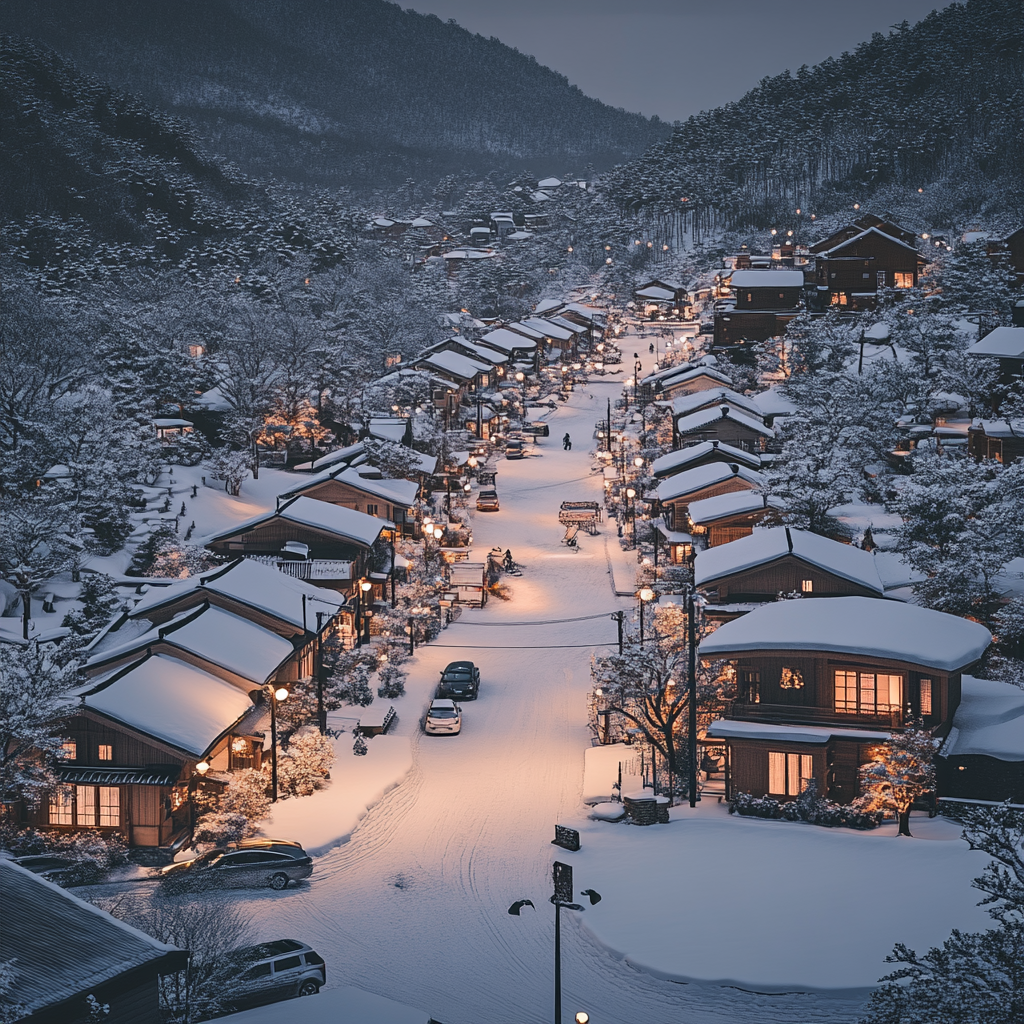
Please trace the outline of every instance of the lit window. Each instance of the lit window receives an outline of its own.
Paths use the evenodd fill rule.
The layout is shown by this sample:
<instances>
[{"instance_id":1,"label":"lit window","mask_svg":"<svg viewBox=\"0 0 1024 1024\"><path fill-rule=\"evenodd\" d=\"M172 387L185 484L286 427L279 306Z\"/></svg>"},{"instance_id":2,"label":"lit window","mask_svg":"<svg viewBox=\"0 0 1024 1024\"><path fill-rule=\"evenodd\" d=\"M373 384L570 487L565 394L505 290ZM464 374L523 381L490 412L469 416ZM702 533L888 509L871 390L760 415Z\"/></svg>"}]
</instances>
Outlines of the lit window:
<instances>
[{"instance_id":1,"label":"lit window","mask_svg":"<svg viewBox=\"0 0 1024 1024\"><path fill-rule=\"evenodd\" d=\"M932 701L933 688L931 679L921 679L919 684L920 702L920 714L923 716L930 716L933 712L933 699Z\"/></svg>"},{"instance_id":2,"label":"lit window","mask_svg":"<svg viewBox=\"0 0 1024 1024\"><path fill-rule=\"evenodd\" d=\"M811 755L769 751L769 793L778 795L797 796L806 789L809 782L813 777L813 760Z\"/></svg>"},{"instance_id":3,"label":"lit window","mask_svg":"<svg viewBox=\"0 0 1024 1024\"><path fill-rule=\"evenodd\" d=\"M908 289L914 286L913 273L907 272L894 272L894 286L897 288Z\"/></svg>"},{"instance_id":4,"label":"lit window","mask_svg":"<svg viewBox=\"0 0 1024 1024\"><path fill-rule=\"evenodd\" d=\"M866 280L869 279L870 275L869 273L865 272L866 273L862 273L862 279Z\"/></svg>"},{"instance_id":5,"label":"lit window","mask_svg":"<svg viewBox=\"0 0 1024 1024\"><path fill-rule=\"evenodd\" d=\"M783 667L781 671L780 682L781 689L803 689L804 682L801 669L795 668Z\"/></svg>"},{"instance_id":6,"label":"lit window","mask_svg":"<svg viewBox=\"0 0 1024 1024\"><path fill-rule=\"evenodd\" d=\"M813 580L809 579L802 579L801 582L801 591L804 593L809 593L813 592Z\"/></svg>"},{"instance_id":7,"label":"lit window","mask_svg":"<svg viewBox=\"0 0 1024 1024\"><path fill-rule=\"evenodd\" d=\"M378 504L367 504L367 514L375 517L378 513Z\"/></svg>"},{"instance_id":8,"label":"lit window","mask_svg":"<svg viewBox=\"0 0 1024 1024\"><path fill-rule=\"evenodd\" d=\"M867 673L848 670L837 670L834 677L835 683L834 705L837 712L868 714L887 714L902 707L902 679L901 675Z\"/></svg>"},{"instance_id":9,"label":"lit window","mask_svg":"<svg viewBox=\"0 0 1024 1024\"><path fill-rule=\"evenodd\" d=\"M74 799L72 787L59 787L49 796L49 824L54 825L73 825L72 813Z\"/></svg>"},{"instance_id":10,"label":"lit window","mask_svg":"<svg viewBox=\"0 0 1024 1024\"><path fill-rule=\"evenodd\" d=\"M741 682L744 689L746 698L748 703L760 703L760 673L756 671L749 671L745 670L741 672Z\"/></svg>"},{"instance_id":11,"label":"lit window","mask_svg":"<svg viewBox=\"0 0 1024 1024\"><path fill-rule=\"evenodd\" d=\"M77 742L74 740L65 740L62 744L57 756L62 760L72 761L77 759Z\"/></svg>"},{"instance_id":12,"label":"lit window","mask_svg":"<svg viewBox=\"0 0 1024 1024\"><path fill-rule=\"evenodd\" d=\"M89 786L76 786L76 823L80 826L93 827L97 825L96 797L95 787Z\"/></svg>"},{"instance_id":13,"label":"lit window","mask_svg":"<svg viewBox=\"0 0 1024 1024\"><path fill-rule=\"evenodd\" d=\"M99 791L99 826L116 827L120 825L120 792L117 786L100 786Z\"/></svg>"},{"instance_id":14,"label":"lit window","mask_svg":"<svg viewBox=\"0 0 1024 1024\"><path fill-rule=\"evenodd\" d=\"M100 744L98 747L98 752L97 756L99 761L113 761L113 749L111 744Z\"/></svg>"},{"instance_id":15,"label":"lit window","mask_svg":"<svg viewBox=\"0 0 1024 1024\"><path fill-rule=\"evenodd\" d=\"M203 356L205 352L205 347L201 344L195 343L191 343L188 347L190 357L195 358L199 358Z\"/></svg>"}]
</instances>

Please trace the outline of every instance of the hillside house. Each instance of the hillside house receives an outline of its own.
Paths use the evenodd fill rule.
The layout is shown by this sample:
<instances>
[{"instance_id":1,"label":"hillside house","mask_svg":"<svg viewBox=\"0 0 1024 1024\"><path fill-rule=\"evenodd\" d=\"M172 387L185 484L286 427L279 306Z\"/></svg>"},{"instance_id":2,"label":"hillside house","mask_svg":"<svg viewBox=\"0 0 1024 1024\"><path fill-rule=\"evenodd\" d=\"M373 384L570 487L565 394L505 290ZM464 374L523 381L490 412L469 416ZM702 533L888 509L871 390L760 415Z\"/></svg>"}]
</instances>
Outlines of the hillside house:
<instances>
[{"instance_id":1,"label":"hillside house","mask_svg":"<svg viewBox=\"0 0 1024 1024\"><path fill-rule=\"evenodd\" d=\"M819 304L829 304L855 309L873 308L880 288L908 289L917 287L920 272L927 262L912 244L884 232L881 228L871 226L829 248L816 252L815 283Z\"/></svg>"},{"instance_id":2,"label":"hillside house","mask_svg":"<svg viewBox=\"0 0 1024 1024\"><path fill-rule=\"evenodd\" d=\"M1000 370L1000 384L1007 386L1017 382L1024 373L1024 326L1000 326L988 333L967 350L967 355L974 357L998 359Z\"/></svg>"},{"instance_id":3,"label":"hillside house","mask_svg":"<svg viewBox=\"0 0 1024 1024\"><path fill-rule=\"evenodd\" d=\"M725 740L727 797L740 792L784 798L796 797L813 777L818 792L841 804L859 796L858 767L869 759L872 747L918 718L936 737L947 737L961 699L961 676L981 659L992 637L979 623L913 605L852 596L770 602L720 627L700 644L700 659L730 662L735 672L737 693L724 718L711 724L707 736Z\"/></svg>"},{"instance_id":4,"label":"hillside house","mask_svg":"<svg viewBox=\"0 0 1024 1024\"><path fill-rule=\"evenodd\" d=\"M737 463L712 462L670 476L660 483L657 490L658 503L663 512L666 525L671 529L685 531L690 525L688 511L691 503L724 494L758 489L766 482L761 474Z\"/></svg>"},{"instance_id":5,"label":"hillside house","mask_svg":"<svg viewBox=\"0 0 1024 1024\"><path fill-rule=\"evenodd\" d=\"M657 480L662 480L702 465L717 463L734 463L751 470L761 469L761 460L760 455L714 440L697 443L665 454L654 461L651 466L652 476Z\"/></svg>"},{"instance_id":6,"label":"hillside house","mask_svg":"<svg viewBox=\"0 0 1024 1024\"><path fill-rule=\"evenodd\" d=\"M967 430L968 453L978 459L991 459L1008 465L1024 457L1024 421L990 420L976 419Z\"/></svg>"}]
</instances>

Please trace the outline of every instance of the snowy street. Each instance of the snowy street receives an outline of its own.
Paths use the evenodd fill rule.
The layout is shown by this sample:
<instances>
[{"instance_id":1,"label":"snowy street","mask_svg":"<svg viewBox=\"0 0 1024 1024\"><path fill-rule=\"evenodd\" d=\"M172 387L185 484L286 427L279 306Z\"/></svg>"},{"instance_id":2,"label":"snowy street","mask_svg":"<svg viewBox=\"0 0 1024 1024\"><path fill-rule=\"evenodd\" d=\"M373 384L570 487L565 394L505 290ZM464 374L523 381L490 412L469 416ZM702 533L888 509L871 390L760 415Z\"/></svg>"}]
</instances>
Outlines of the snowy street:
<instances>
[{"instance_id":1,"label":"snowy street","mask_svg":"<svg viewBox=\"0 0 1024 1024\"><path fill-rule=\"evenodd\" d=\"M551 431L522 462L497 461L500 513L474 513L475 554L500 544L526 567L523 577L511 579L513 601L491 600L484 610L469 610L431 646L420 650L410 672L409 691L426 706L442 666L461 657L474 660L481 668L480 699L464 705L464 728L458 737L427 737L407 714L396 730L412 740L413 768L401 784L370 810L347 843L318 858L311 884L296 890L225 895L255 915L261 938L292 936L308 942L328 960L328 985L347 983L423 1008L444 1024L472 1024L479 1021L538 1022L551 1020L553 927L550 866L558 851L550 845L555 823L581 819L589 660L595 644L615 642L615 627L608 614L631 603L613 595L605 549L617 544L613 525L594 538L581 533L578 553L561 546L557 510L563 499L600 499L601 476L591 474L594 424L622 388L617 378L581 389L550 417ZM853 1021L859 1002L814 995L761 995L733 989L662 982L615 959L579 929L579 914L563 914L563 981L565 1018L584 1008L595 1022L746 1021ZM540 908L511 918L506 907L528 897ZM577 618L596 616L582 621L523 626L514 623ZM574 450L563 453L560 438L568 430ZM586 915L614 912L607 900ZM577 889L593 883L578 869ZM692 884L682 877L665 884Z\"/></svg>"}]
</instances>

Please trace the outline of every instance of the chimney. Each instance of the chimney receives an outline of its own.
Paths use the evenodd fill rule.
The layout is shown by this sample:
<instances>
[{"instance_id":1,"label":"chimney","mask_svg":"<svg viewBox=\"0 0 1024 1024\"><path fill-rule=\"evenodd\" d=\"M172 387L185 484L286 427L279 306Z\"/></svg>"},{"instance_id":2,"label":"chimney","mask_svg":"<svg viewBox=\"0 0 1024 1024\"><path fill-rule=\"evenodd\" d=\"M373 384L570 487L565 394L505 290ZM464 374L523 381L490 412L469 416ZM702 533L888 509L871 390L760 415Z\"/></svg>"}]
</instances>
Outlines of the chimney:
<instances>
[{"instance_id":1,"label":"chimney","mask_svg":"<svg viewBox=\"0 0 1024 1024\"><path fill-rule=\"evenodd\" d=\"M738 464L734 463L729 463L729 467L731 471L734 475L738 474L739 470Z\"/></svg>"},{"instance_id":2,"label":"chimney","mask_svg":"<svg viewBox=\"0 0 1024 1024\"><path fill-rule=\"evenodd\" d=\"M790 554L792 554L794 549L793 543L789 527L787 526L785 529L788 548Z\"/></svg>"},{"instance_id":3,"label":"chimney","mask_svg":"<svg viewBox=\"0 0 1024 1024\"><path fill-rule=\"evenodd\" d=\"M721 415L723 419L728 417L729 411L729 407L727 404L723 404L720 408L721 412Z\"/></svg>"}]
</instances>

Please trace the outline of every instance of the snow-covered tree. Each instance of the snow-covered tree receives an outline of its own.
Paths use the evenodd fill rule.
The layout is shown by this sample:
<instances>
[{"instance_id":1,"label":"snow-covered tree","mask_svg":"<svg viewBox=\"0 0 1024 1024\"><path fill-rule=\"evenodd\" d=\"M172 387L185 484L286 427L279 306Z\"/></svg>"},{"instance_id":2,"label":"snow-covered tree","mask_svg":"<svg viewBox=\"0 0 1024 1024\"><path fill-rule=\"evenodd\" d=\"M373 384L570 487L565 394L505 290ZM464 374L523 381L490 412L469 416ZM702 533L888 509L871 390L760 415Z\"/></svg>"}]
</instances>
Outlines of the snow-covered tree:
<instances>
[{"instance_id":1,"label":"snow-covered tree","mask_svg":"<svg viewBox=\"0 0 1024 1024\"><path fill-rule=\"evenodd\" d=\"M899 733L894 733L890 740L873 748L871 760L860 768L860 780L864 795L861 799L864 811L893 811L899 816L898 836L910 836L909 818L911 806L916 799L934 791L936 783L934 759L938 743L926 729L911 728Z\"/></svg>"},{"instance_id":2,"label":"snow-covered tree","mask_svg":"<svg viewBox=\"0 0 1024 1024\"><path fill-rule=\"evenodd\" d=\"M120 610L122 603L116 592L114 580L104 573L84 573L79 598L82 603L82 608L73 610L65 615L62 625L71 629L73 633L86 637L92 637Z\"/></svg>"},{"instance_id":3,"label":"snow-covered tree","mask_svg":"<svg viewBox=\"0 0 1024 1024\"><path fill-rule=\"evenodd\" d=\"M278 777L280 790L289 795L306 796L319 789L328 778L335 758L335 751L329 738L322 735L314 728L306 727L292 734L278 758Z\"/></svg>"},{"instance_id":4,"label":"snow-covered tree","mask_svg":"<svg viewBox=\"0 0 1024 1024\"><path fill-rule=\"evenodd\" d=\"M942 257L940 274L943 307L957 313L987 313L992 327L1010 322L1011 307L1019 296L1015 286L1014 272L1007 258L994 259L988 254L986 241L960 242L952 252Z\"/></svg>"},{"instance_id":5,"label":"snow-covered tree","mask_svg":"<svg viewBox=\"0 0 1024 1024\"><path fill-rule=\"evenodd\" d=\"M368 462L380 471L384 478L393 479L414 478L415 473L419 470L421 458L419 454L404 445L389 441L368 438L363 443Z\"/></svg>"},{"instance_id":6,"label":"snow-covered tree","mask_svg":"<svg viewBox=\"0 0 1024 1024\"><path fill-rule=\"evenodd\" d=\"M222 448L215 451L207 464L214 478L225 480L225 491L232 496L236 496L240 494L242 484L251 469L251 456L248 451L234 450L227 448Z\"/></svg>"},{"instance_id":7,"label":"snow-covered tree","mask_svg":"<svg viewBox=\"0 0 1024 1024\"><path fill-rule=\"evenodd\" d=\"M378 669L378 681L377 696L386 699L394 699L405 695L405 683L408 675L400 666L389 660Z\"/></svg>"},{"instance_id":8,"label":"snow-covered tree","mask_svg":"<svg viewBox=\"0 0 1024 1024\"><path fill-rule=\"evenodd\" d=\"M5 800L23 798L34 799L56 780L51 766L57 760L64 741L60 727L69 710L69 691L77 681L77 668L71 664L62 666L57 664L51 652L33 641L23 648L10 644L0 645L0 798Z\"/></svg>"}]
</instances>

